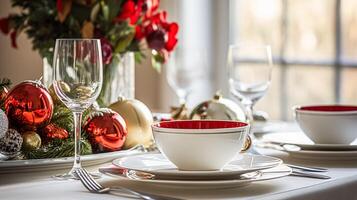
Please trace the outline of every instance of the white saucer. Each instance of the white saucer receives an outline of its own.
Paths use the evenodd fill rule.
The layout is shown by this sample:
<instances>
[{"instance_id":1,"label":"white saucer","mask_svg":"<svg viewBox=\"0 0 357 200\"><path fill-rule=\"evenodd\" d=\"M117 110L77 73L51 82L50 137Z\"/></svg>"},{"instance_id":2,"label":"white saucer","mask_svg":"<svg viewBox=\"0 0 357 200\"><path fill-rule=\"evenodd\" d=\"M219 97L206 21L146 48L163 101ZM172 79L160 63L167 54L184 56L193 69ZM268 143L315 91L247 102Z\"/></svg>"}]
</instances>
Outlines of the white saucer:
<instances>
[{"instance_id":1,"label":"white saucer","mask_svg":"<svg viewBox=\"0 0 357 200\"><path fill-rule=\"evenodd\" d=\"M144 154L142 155L128 156L117 159L113 161L114 165L120 168L131 170L149 173L161 178L172 179L217 179L229 179L235 176L238 176L245 173L271 168L282 164L282 160L272 157L260 155L242 154L239 155L222 169L218 171L181 171L177 169L175 165L168 160L161 154Z\"/></svg>"},{"instance_id":2,"label":"white saucer","mask_svg":"<svg viewBox=\"0 0 357 200\"><path fill-rule=\"evenodd\" d=\"M302 150L298 151L287 151L291 157L297 158L300 159L318 160L333 161L356 161L357 159L357 151L315 151L305 150Z\"/></svg>"},{"instance_id":3,"label":"white saucer","mask_svg":"<svg viewBox=\"0 0 357 200\"><path fill-rule=\"evenodd\" d=\"M357 150L357 141L352 142L354 143L348 144L317 144L307 137L303 132L299 131L300 132L285 132L271 133L264 135L263 135L261 139L266 142L270 142L280 144L290 144L299 146L303 150L316 151L314 150L321 151L350 151Z\"/></svg>"},{"instance_id":4,"label":"white saucer","mask_svg":"<svg viewBox=\"0 0 357 200\"><path fill-rule=\"evenodd\" d=\"M214 189L220 188L241 187L249 184L253 182L275 179L287 176L292 172L291 168L284 165L281 165L276 167L264 170L257 172L253 172L245 174L238 178L226 180L175 180L155 179L151 179L141 178L134 175L126 174L114 173L111 171L106 171L105 168L100 168L99 171L104 174L117 178L138 182L155 184L159 184L160 186L171 187L190 187L210 189L211 188L216 188Z\"/></svg>"}]
</instances>

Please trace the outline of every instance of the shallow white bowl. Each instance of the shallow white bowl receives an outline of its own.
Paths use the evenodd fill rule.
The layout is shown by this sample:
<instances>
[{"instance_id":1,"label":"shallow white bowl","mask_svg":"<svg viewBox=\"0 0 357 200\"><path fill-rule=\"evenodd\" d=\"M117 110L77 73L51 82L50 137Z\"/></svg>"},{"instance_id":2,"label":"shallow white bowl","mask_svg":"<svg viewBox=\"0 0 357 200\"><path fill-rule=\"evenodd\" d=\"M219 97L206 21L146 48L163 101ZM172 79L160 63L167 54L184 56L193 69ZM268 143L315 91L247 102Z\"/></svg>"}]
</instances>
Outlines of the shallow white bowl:
<instances>
[{"instance_id":1,"label":"shallow white bowl","mask_svg":"<svg viewBox=\"0 0 357 200\"><path fill-rule=\"evenodd\" d=\"M152 125L153 133L155 141L159 149L173 164L177 166L179 170L187 170L191 171L195 170L218 170L225 166L229 162L240 152L245 142L249 127L247 123L235 121L200 120L187 120L183 121L178 121L160 122Z\"/></svg>"},{"instance_id":2,"label":"shallow white bowl","mask_svg":"<svg viewBox=\"0 0 357 200\"><path fill-rule=\"evenodd\" d=\"M297 106L294 110L295 114L295 118L300 127L309 138L313 141L318 144L349 144L353 142L357 137L357 106L335 105L318 105L314 106Z\"/></svg>"}]
</instances>

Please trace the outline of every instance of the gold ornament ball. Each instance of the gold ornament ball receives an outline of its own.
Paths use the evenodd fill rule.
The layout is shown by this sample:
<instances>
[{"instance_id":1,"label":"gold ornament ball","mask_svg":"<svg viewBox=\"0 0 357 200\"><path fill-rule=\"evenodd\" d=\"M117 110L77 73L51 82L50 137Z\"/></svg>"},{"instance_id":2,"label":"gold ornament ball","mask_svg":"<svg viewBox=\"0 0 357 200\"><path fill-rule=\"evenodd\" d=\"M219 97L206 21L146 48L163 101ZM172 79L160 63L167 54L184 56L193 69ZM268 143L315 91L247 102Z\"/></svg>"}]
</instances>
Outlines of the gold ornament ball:
<instances>
[{"instance_id":1,"label":"gold ornament ball","mask_svg":"<svg viewBox=\"0 0 357 200\"><path fill-rule=\"evenodd\" d=\"M36 132L32 131L27 131L22 134L23 142L23 144L22 145L25 150L35 150L39 148L40 148L41 144L41 139L39 135Z\"/></svg>"},{"instance_id":2,"label":"gold ornament ball","mask_svg":"<svg viewBox=\"0 0 357 200\"><path fill-rule=\"evenodd\" d=\"M153 122L153 117L151 112L147 106L143 103L138 100L133 99L129 99L119 98L119 100L109 106L109 108L120 114L124 119L127 125L128 133L127 137L124 144L123 148L126 149L133 147L139 144L144 145L144 147L149 147L152 143L152 133L151 126Z\"/></svg>"},{"instance_id":3,"label":"gold ornament ball","mask_svg":"<svg viewBox=\"0 0 357 200\"><path fill-rule=\"evenodd\" d=\"M53 84L52 83L48 89L50 95L54 103L57 103L62 104L62 103L56 94L54 88ZM63 82L60 82L61 88L62 88L64 92L69 93L70 91L70 87L68 86L69 85Z\"/></svg>"}]
</instances>

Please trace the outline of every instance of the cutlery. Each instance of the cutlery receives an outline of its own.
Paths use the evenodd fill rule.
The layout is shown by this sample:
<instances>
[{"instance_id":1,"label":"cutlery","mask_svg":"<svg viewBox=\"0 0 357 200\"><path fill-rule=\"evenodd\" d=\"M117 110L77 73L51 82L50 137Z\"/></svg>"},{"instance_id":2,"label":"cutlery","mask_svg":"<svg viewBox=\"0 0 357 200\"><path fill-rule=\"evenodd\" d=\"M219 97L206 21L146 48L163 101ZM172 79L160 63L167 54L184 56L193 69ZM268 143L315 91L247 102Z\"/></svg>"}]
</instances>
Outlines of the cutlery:
<instances>
[{"instance_id":1,"label":"cutlery","mask_svg":"<svg viewBox=\"0 0 357 200\"><path fill-rule=\"evenodd\" d=\"M178 198L177 198L159 195L150 194L141 192L138 192L127 188L121 187L114 187L108 188L110 187L104 187L101 185L96 181L94 179L84 168L79 168L74 171L82 183L90 192L100 194L108 193L112 191L114 191L125 192L134 196L140 199L149 200L182 200Z\"/></svg>"},{"instance_id":2,"label":"cutlery","mask_svg":"<svg viewBox=\"0 0 357 200\"><path fill-rule=\"evenodd\" d=\"M289 175L293 176L306 177L310 178L325 179L330 179L331 177L329 176L315 173L305 172L293 170L293 172Z\"/></svg>"},{"instance_id":3,"label":"cutlery","mask_svg":"<svg viewBox=\"0 0 357 200\"><path fill-rule=\"evenodd\" d=\"M301 170L305 171L316 172L327 172L328 170L329 169L318 167L304 166L289 164L285 164L288 166L292 168Z\"/></svg>"}]
</instances>

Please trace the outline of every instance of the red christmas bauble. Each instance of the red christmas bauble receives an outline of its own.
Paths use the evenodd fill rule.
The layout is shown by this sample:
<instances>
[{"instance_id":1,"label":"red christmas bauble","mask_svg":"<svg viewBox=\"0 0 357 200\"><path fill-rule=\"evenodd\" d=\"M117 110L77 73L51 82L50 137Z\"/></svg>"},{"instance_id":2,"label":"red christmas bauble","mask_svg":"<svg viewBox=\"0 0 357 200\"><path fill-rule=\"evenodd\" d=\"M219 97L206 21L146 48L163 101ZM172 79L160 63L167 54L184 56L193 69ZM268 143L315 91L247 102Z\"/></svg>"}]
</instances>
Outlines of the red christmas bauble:
<instances>
[{"instance_id":1,"label":"red christmas bauble","mask_svg":"<svg viewBox=\"0 0 357 200\"><path fill-rule=\"evenodd\" d=\"M25 129L32 130L37 128L42 127L49 123L51 119L53 111L53 102L48 92L45 87L41 84L37 82L33 81L25 81L12 88L5 99L5 110L10 122L15 125Z\"/></svg>"},{"instance_id":2,"label":"red christmas bauble","mask_svg":"<svg viewBox=\"0 0 357 200\"><path fill-rule=\"evenodd\" d=\"M66 139L70 136L69 135L68 131L63 128L62 128L57 125L53 123L51 123L44 127L41 133L43 139L48 142L49 141L53 139Z\"/></svg>"},{"instance_id":3,"label":"red christmas bauble","mask_svg":"<svg viewBox=\"0 0 357 200\"><path fill-rule=\"evenodd\" d=\"M121 149L124 144L127 134L127 127L125 122L123 118L117 113L109 109L105 109L105 111L98 111L92 114L86 122L84 127L84 131L89 135L89 140L92 146L93 150L97 152L108 151L116 151Z\"/></svg>"}]
</instances>

